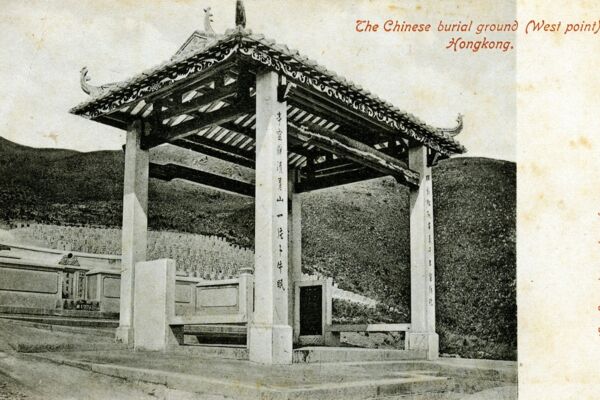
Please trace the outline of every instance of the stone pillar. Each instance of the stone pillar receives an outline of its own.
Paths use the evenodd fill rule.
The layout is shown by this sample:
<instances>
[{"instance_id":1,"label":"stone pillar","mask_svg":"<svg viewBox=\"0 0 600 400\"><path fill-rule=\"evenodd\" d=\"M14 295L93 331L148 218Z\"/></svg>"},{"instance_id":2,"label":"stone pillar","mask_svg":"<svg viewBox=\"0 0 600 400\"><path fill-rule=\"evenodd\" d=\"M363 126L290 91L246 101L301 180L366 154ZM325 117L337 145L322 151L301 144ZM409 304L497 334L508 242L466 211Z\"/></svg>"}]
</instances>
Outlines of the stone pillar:
<instances>
[{"instance_id":1,"label":"stone pillar","mask_svg":"<svg viewBox=\"0 0 600 400\"><path fill-rule=\"evenodd\" d=\"M334 286L333 285L333 278L328 278L324 280L323 293L323 341L325 345L333 347L339 347L341 344L341 340L340 334L336 335L326 329L327 327L332 325L332 317L333 311L332 306Z\"/></svg>"},{"instance_id":2,"label":"stone pillar","mask_svg":"<svg viewBox=\"0 0 600 400\"><path fill-rule=\"evenodd\" d=\"M287 132L286 103L278 101L277 91L279 78L276 73L268 71L257 72L256 85L256 172L255 219L255 309L252 323L249 329L249 356L251 361L266 364L292 364L292 330L288 323L288 292L290 288L288 282L288 217Z\"/></svg>"},{"instance_id":3,"label":"stone pillar","mask_svg":"<svg viewBox=\"0 0 600 400\"><path fill-rule=\"evenodd\" d=\"M409 149L409 168L420 173L420 179L419 188L410 188L410 230L411 284L411 329L407 336L408 348L412 350L427 350L427 359L436 359L439 354L439 340L435 330L435 279L434 256L433 211L432 170L427 164L427 147L419 146Z\"/></svg>"},{"instance_id":4,"label":"stone pillar","mask_svg":"<svg viewBox=\"0 0 600 400\"><path fill-rule=\"evenodd\" d=\"M140 121L136 121L128 126L125 154L122 242L121 282L120 291L120 317L119 326L116 332L116 339L124 343L132 344L133 338L133 313L135 276L134 267L137 262L146 260L147 240L147 212L149 165L149 152L141 148L142 127Z\"/></svg>"},{"instance_id":5,"label":"stone pillar","mask_svg":"<svg viewBox=\"0 0 600 400\"><path fill-rule=\"evenodd\" d=\"M288 321L293 330L294 329L295 313L295 292L296 288L295 282L302 280L301 256L302 258L301 235L301 195L295 192L295 181L298 171L296 170L290 170L288 176L288 194L289 198L288 221L288 263L289 267L288 276L289 281L288 300ZM297 342L299 332L293 332L294 343Z\"/></svg>"}]
</instances>

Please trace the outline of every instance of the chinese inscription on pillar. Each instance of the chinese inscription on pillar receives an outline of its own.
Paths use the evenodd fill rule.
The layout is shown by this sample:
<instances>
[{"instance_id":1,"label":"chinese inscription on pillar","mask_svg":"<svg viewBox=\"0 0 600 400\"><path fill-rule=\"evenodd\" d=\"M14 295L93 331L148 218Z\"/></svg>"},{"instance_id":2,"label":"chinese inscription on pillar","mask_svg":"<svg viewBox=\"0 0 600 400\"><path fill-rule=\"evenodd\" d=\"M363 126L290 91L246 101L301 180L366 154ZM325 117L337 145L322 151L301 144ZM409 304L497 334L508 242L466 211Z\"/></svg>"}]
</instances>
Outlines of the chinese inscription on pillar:
<instances>
[{"instance_id":1,"label":"chinese inscription on pillar","mask_svg":"<svg viewBox=\"0 0 600 400\"><path fill-rule=\"evenodd\" d=\"M273 186L276 198L275 206L276 224L276 238L277 242L276 261L276 288L281 291L286 292L287 276L287 268L284 272L284 262L287 262L287 247L288 235L286 221L287 223L287 201L285 201L287 194L287 154L284 133L282 126L286 122L280 110L276 115L275 123L276 142L275 171L275 181Z\"/></svg>"},{"instance_id":2,"label":"chinese inscription on pillar","mask_svg":"<svg viewBox=\"0 0 600 400\"><path fill-rule=\"evenodd\" d=\"M433 202L432 189L431 170L426 171L424 186L425 184L425 233L426 237L425 250L425 256L427 280L427 304L434 307L435 303L434 256L434 244L433 221Z\"/></svg>"}]
</instances>

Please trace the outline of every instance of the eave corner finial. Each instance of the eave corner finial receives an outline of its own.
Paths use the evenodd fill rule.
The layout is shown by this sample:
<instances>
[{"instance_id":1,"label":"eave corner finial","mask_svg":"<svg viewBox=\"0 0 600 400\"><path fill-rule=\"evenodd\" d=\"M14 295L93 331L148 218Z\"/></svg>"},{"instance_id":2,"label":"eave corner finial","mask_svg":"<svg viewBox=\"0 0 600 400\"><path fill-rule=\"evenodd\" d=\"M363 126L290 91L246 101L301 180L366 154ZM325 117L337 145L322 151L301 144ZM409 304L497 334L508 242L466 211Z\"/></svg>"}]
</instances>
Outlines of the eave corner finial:
<instances>
[{"instance_id":1,"label":"eave corner finial","mask_svg":"<svg viewBox=\"0 0 600 400\"><path fill-rule=\"evenodd\" d=\"M235 21L236 27L241 26L239 27L245 28L246 26L246 15L243 0L236 0L236 8Z\"/></svg>"},{"instance_id":2,"label":"eave corner finial","mask_svg":"<svg viewBox=\"0 0 600 400\"><path fill-rule=\"evenodd\" d=\"M90 94L90 90L87 82L91 79L88 76L88 68L85 66L81 68L80 73L80 84L81 88L85 93L89 95Z\"/></svg>"},{"instance_id":3,"label":"eave corner finial","mask_svg":"<svg viewBox=\"0 0 600 400\"><path fill-rule=\"evenodd\" d=\"M441 128L438 130L442 133L446 133L452 137L456 136L462 131L463 127L463 115L459 113L456 120L458 125L453 128Z\"/></svg>"},{"instance_id":4,"label":"eave corner finial","mask_svg":"<svg viewBox=\"0 0 600 400\"><path fill-rule=\"evenodd\" d=\"M88 69L85 65L80 71L80 85L82 90L87 94L93 97L99 96L104 94L114 87L118 85L118 83L109 83L99 86L95 86L88 83L91 80Z\"/></svg>"},{"instance_id":5,"label":"eave corner finial","mask_svg":"<svg viewBox=\"0 0 600 400\"><path fill-rule=\"evenodd\" d=\"M91 79L89 76L89 72L87 67L85 66L81 68L80 73L80 84L82 91L91 96L95 96L100 92L99 88L88 83Z\"/></svg>"}]
</instances>

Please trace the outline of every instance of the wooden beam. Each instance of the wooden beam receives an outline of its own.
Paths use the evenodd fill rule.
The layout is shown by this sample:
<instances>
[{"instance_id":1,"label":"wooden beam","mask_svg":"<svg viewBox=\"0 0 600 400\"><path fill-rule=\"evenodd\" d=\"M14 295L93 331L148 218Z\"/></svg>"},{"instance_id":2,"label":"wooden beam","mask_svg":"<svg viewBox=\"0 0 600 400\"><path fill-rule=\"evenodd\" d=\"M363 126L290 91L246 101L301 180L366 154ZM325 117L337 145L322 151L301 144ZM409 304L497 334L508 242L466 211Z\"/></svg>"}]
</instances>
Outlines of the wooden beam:
<instances>
[{"instance_id":1,"label":"wooden beam","mask_svg":"<svg viewBox=\"0 0 600 400\"><path fill-rule=\"evenodd\" d=\"M256 138L256 134L254 129L249 126L248 127L244 127L240 125L238 125L233 122L226 122L218 125L221 126L221 127L231 131L239 133L248 137L254 139Z\"/></svg>"},{"instance_id":2,"label":"wooden beam","mask_svg":"<svg viewBox=\"0 0 600 400\"><path fill-rule=\"evenodd\" d=\"M288 98L288 104L319 117L336 124L340 126L338 132L351 135L356 139L366 143L373 144L381 140L381 135L387 135L387 137L400 137L390 132L390 128L383 124L375 124L364 120L364 118L359 118L347 109L333 104L328 101L322 103L320 97L316 98L305 88L300 87Z\"/></svg>"},{"instance_id":3,"label":"wooden beam","mask_svg":"<svg viewBox=\"0 0 600 400\"><path fill-rule=\"evenodd\" d=\"M251 70L251 64L250 64L240 59L238 61L238 75L235 83L238 89L238 94L241 96L250 96L251 88L256 86L256 76Z\"/></svg>"},{"instance_id":4,"label":"wooden beam","mask_svg":"<svg viewBox=\"0 0 600 400\"><path fill-rule=\"evenodd\" d=\"M320 176L329 175L342 172L349 169L353 169L357 167L357 166L362 167L362 165L356 163L342 158L338 158L338 159L327 162L320 163L313 166L313 171L314 175L318 177Z\"/></svg>"},{"instance_id":5,"label":"wooden beam","mask_svg":"<svg viewBox=\"0 0 600 400\"><path fill-rule=\"evenodd\" d=\"M358 140L372 144L380 140L377 138L381 135L385 135L389 138L402 139L406 140L411 144L422 144L420 141L403 134L383 122L379 121L375 118L351 109L346 105L335 100L322 93L310 88L299 85L288 100L288 104L293 105L303 110L340 125L339 131L344 130L344 133L354 134L349 129L346 133L347 128L354 129L357 125L363 127L366 131L370 133L362 137L354 137ZM428 135L422 133L423 127L416 123L408 120L403 120L398 122L407 128L412 128L421 136L426 138Z\"/></svg>"},{"instance_id":6,"label":"wooden beam","mask_svg":"<svg viewBox=\"0 0 600 400\"><path fill-rule=\"evenodd\" d=\"M418 186L419 182L419 174L409 169L405 163L370 146L332 131L324 129L320 127L300 127L288 122L288 134L304 141L308 141L316 146L328 151L332 153L370 168L387 175L392 175L400 182L412 186Z\"/></svg>"},{"instance_id":7,"label":"wooden beam","mask_svg":"<svg viewBox=\"0 0 600 400\"><path fill-rule=\"evenodd\" d=\"M176 96L213 80L223 74L224 74L234 66L234 61L230 61L223 63L217 63L206 69L189 76L185 79L183 79L178 82L160 89L150 95L146 99L146 103L153 103L156 99L164 97Z\"/></svg>"},{"instance_id":8,"label":"wooden beam","mask_svg":"<svg viewBox=\"0 0 600 400\"><path fill-rule=\"evenodd\" d=\"M302 180L297 184L296 189L298 193L308 192L310 191L328 188L336 186L348 184L366 180L384 177L386 174L365 167L361 167L358 169L347 171L321 177L310 177L306 180Z\"/></svg>"},{"instance_id":9,"label":"wooden beam","mask_svg":"<svg viewBox=\"0 0 600 400\"><path fill-rule=\"evenodd\" d=\"M253 112L255 106L254 102L249 99L244 99L238 102L209 113L200 113L196 114L196 118L186 121L172 127L162 126L157 129L153 129L154 135L144 138L144 148L148 149L159 145L166 142L170 142L175 140L184 138L193 134L197 131L209 125L217 125L237 119L241 115Z\"/></svg>"},{"instance_id":10,"label":"wooden beam","mask_svg":"<svg viewBox=\"0 0 600 400\"><path fill-rule=\"evenodd\" d=\"M185 140L201 145L210 146L239 156L254 162L255 158L255 152L241 149L237 147L211 139L201 136L196 135L192 135L185 138Z\"/></svg>"},{"instance_id":11,"label":"wooden beam","mask_svg":"<svg viewBox=\"0 0 600 400\"><path fill-rule=\"evenodd\" d=\"M182 179L221 190L250 197L254 197L255 190L253 185L249 183L236 180L219 175L180 165L168 163L164 164L150 163L149 169L150 177L156 178L162 180L169 181L173 179Z\"/></svg>"},{"instance_id":12,"label":"wooden beam","mask_svg":"<svg viewBox=\"0 0 600 400\"><path fill-rule=\"evenodd\" d=\"M309 149L304 147L302 142L296 139L297 138L290 137L288 141L288 151L310 158L310 157L314 158L320 156L319 151L314 151L321 149L314 148L309 150Z\"/></svg>"},{"instance_id":13,"label":"wooden beam","mask_svg":"<svg viewBox=\"0 0 600 400\"><path fill-rule=\"evenodd\" d=\"M154 102L152 106L153 108L152 112L149 116L149 120L151 121L151 125L157 127L161 126L165 117L164 116L163 105L165 104L165 100L161 98L159 98Z\"/></svg>"},{"instance_id":14,"label":"wooden beam","mask_svg":"<svg viewBox=\"0 0 600 400\"><path fill-rule=\"evenodd\" d=\"M350 168L355 168L358 164L351 160L344 158L339 158L334 160L327 160L319 163L315 163L313 170L316 176L328 175L341 172ZM381 152L398 159L402 156L407 156L407 151L403 147L395 144L390 144L391 147L377 149Z\"/></svg>"},{"instance_id":15,"label":"wooden beam","mask_svg":"<svg viewBox=\"0 0 600 400\"><path fill-rule=\"evenodd\" d=\"M130 122L134 119L133 116L119 112L101 116L94 119L94 121L107 125L123 130L127 130L127 126L129 122Z\"/></svg>"},{"instance_id":16,"label":"wooden beam","mask_svg":"<svg viewBox=\"0 0 600 400\"><path fill-rule=\"evenodd\" d=\"M288 151L307 157L314 157L319 155L317 149L313 149L309 150L303 147L303 142L293 137L289 137L288 144ZM245 127L236 124L232 122L228 122L218 125L221 127L233 132L239 133L252 139L256 137L254 128L249 127Z\"/></svg>"},{"instance_id":17,"label":"wooden beam","mask_svg":"<svg viewBox=\"0 0 600 400\"><path fill-rule=\"evenodd\" d=\"M393 129L382 122L378 121L374 118L347 107L347 105L338 103L338 101L331 98L324 94L303 86L299 86L299 88L293 92L290 100L302 99L304 104L319 104L326 111L328 116L339 116L345 118L339 122L351 126L358 124L367 126L376 131L393 131ZM323 116L326 120L327 116Z\"/></svg>"},{"instance_id":18,"label":"wooden beam","mask_svg":"<svg viewBox=\"0 0 600 400\"><path fill-rule=\"evenodd\" d=\"M234 163L245 167L255 169L255 163L254 159L250 159L227 151L215 146L211 146L194 142L187 139L179 139L170 143L173 145L184 148L216 158L225 161Z\"/></svg>"},{"instance_id":19,"label":"wooden beam","mask_svg":"<svg viewBox=\"0 0 600 400\"><path fill-rule=\"evenodd\" d=\"M255 167L255 152L244 150L234 146L196 135L192 135L183 139L179 139L171 143L172 144L218 158L245 166L254 169Z\"/></svg>"},{"instance_id":20,"label":"wooden beam","mask_svg":"<svg viewBox=\"0 0 600 400\"><path fill-rule=\"evenodd\" d=\"M200 108L214 102L226 99L237 94L237 85L233 84L223 87L217 88L202 95L194 98L186 102L184 102L176 106L170 108L161 114L161 119L165 119L184 114L189 114L196 111Z\"/></svg>"},{"instance_id":21,"label":"wooden beam","mask_svg":"<svg viewBox=\"0 0 600 400\"><path fill-rule=\"evenodd\" d=\"M163 137L170 141L179 138L187 136L196 130L201 129L209 125L217 125L237 119L241 115L246 114L253 111L255 106L254 102L245 99L238 102L209 113L196 113L194 119L181 123L170 128L165 128L165 133Z\"/></svg>"}]
</instances>

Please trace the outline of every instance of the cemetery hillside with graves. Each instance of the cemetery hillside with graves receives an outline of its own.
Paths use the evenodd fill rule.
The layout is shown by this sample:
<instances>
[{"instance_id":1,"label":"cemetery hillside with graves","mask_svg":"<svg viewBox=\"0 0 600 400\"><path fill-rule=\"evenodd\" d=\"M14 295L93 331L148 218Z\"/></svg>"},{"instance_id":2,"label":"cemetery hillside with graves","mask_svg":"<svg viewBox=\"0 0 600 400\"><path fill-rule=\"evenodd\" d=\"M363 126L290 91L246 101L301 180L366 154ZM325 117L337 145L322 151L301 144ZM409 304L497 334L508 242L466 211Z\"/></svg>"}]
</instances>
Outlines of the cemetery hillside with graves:
<instances>
[{"instance_id":1,"label":"cemetery hillside with graves","mask_svg":"<svg viewBox=\"0 0 600 400\"><path fill-rule=\"evenodd\" d=\"M516 168L513 162L470 156L457 139L464 126L460 113L455 127L435 127L396 107L284 45L247 29L244 3L236 1L235 27L219 34L211 27L212 11L205 9L204 29L193 32L168 61L121 82L95 86L87 66L82 69L79 84L88 97L69 111L94 123L124 130L127 140L121 151L76 152L72 150L31 148L0 138L0 328L4 349L56 364L197 393L218 394L233 398L376 398L388 396L453 399L480 392L511 393L516 384Z\"/></svg>"},{"instance_id":2,"label":"cemetery hillside with graves","mask_svg":"<svg viewBox=\"0 0 600 400\"><path fill-rule=\"evenodd\" d=\"M516 358L516 341L515 180L515 163L499 160L465 157L443 161L434 168L435 232L438 279L438 306L453 312L452 319L437 315L442 353L478 358L511 359ZM119 254L121 246L120 230L122 202L123 151L80 153L67 150L36 149L18 145L0 138L0 168L0 181L7 190L0 194L1 225L4 230L0 243L14 242L46 248L105 254ZM304 227L303 268L304 273L333 277L338 287L375 299L387 306L376 314L388 320L397 311L404 316L408 313L408 249L398 238L408 238L407 191L387 177L308 194L302 206ZM149 187L149 254L152 259L166 256L177 259L200 252L193 244L205 238L213 242L230 244L229 251L203 251L195 257L195 265L206 265L198 269L199 277L228 262L239 266L246 249L252 250L254 204L247 199L178 180L167 183L151 178ZM360 304L340 302L340 321L367 322L372 311ZM154 244L161 237L167 252L160 254ZM186 267L178 263L178 269L185 273ZM219 162L208 158L206 164ZM67 163L78 168L64 168ZM221 262L211 263L216 256Z\"/></svg>"}]
</instances>

